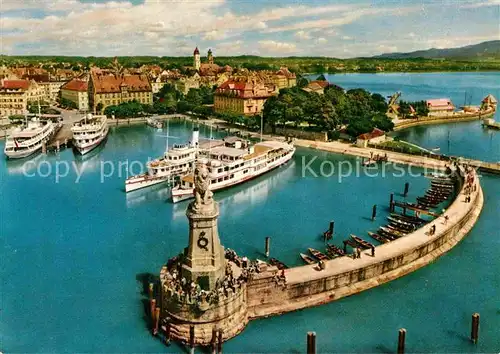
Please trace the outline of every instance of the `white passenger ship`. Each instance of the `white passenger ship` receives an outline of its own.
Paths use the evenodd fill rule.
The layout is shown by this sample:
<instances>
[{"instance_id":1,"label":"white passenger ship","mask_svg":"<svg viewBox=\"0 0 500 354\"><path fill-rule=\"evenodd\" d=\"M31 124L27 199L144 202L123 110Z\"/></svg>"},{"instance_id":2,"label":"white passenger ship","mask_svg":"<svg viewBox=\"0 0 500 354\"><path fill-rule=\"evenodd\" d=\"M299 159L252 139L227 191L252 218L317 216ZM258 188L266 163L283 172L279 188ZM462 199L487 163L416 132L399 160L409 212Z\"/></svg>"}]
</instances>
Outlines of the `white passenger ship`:
<instances>
[{"instance_id":1,"label":"white passenger ship","mask_svg":"<svg viewBox=\"0 0 500 354\"><path fill-rule=\"evenodd\" d=\"M48 142L55 133L57 129L58 125L50 121L43 122L35 118L34 120L28 121L24 127L19 127L13 130L11 134L7 137L4 152L9 159L18 159L27 157L41 150L43 144Z\"/></svg>"},{"instance_id":2,"label":"white passenger ship","mask_svg":"<svg viewBox=\"0 0 500 354\"><path fill-rule=\"evenodd\" d=\"M194 127L191 142L183 145L179 144L174 145L171 149L167 150L163 156L147 163L147 172L143 174L130 177L125 181L125 189L126 193L143 188L148 187L164 182L172 181L177 177L184 175L190 171L195 160L199 141L199 129Z\"/></svg>"},{"instance_id":3,"label":"white passenger ship","mask_svg":"<svg viewBox=\"0 0 500 354\"><path fill-rule=\"evenodd\" d=\"M261 175L288 162L293 156L295 151L295 147L288 143L276 141L267 141L258 143L253 146L248 146L247 142L238 138L230 137L223 140L217 147L215 143L208 149L200 150L199 155L200 161L206 163L211 179L210 189L214 191L229 187L246 181ZM182 178L180 184L172 188L172 202L177 202L194 197L194 186L193 175L189 174Z\"/></svg>"},{"instance_id":4,"label":"white passenger ship","mask_svg":"<svg viewBox=\"0 0 500 354\"><path fill-rule=\"evenodd\" d=\"M73 136L73 146L82 156L91 151L102 143L108 135L109 129L107 122L107 118L105 115L93 116L89 113L85 118L75 123L71 129Z\"/></svg>"}]
</instances>

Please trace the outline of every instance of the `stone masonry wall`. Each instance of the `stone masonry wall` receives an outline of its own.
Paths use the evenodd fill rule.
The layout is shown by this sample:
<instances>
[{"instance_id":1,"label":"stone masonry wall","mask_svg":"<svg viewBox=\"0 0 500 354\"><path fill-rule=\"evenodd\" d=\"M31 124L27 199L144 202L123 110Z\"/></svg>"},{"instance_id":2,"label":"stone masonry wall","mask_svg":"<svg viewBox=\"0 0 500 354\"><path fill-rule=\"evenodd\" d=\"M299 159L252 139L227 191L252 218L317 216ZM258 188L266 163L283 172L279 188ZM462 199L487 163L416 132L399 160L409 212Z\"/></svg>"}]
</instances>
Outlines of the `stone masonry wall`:
<instances>
[{"instance_id":1,"label":"stone masonry wall","mask_svg":"<svg viewBox=\"0 0 500 354\"><path fill-rule=\"evenodd\" d=\"M269 316L317 305L351 295L405 275L431 262L449 250L465 236L474 224L478 217L483 205L483 195L476 175L477 192L473 194L473 200L466 204L461 201L462 197L460 193L449 209L468 207L467 212L454 224L442 229L440 234L403 253L394 253L394 256L371 265L336 274L330 276L320 277L293 284L288 284L286 289L275 284L270 274L262 274L248 284L248 310L250 319ZM460 178L459 190L463 189L463 182Z\"/></svg>"}]
</instances>

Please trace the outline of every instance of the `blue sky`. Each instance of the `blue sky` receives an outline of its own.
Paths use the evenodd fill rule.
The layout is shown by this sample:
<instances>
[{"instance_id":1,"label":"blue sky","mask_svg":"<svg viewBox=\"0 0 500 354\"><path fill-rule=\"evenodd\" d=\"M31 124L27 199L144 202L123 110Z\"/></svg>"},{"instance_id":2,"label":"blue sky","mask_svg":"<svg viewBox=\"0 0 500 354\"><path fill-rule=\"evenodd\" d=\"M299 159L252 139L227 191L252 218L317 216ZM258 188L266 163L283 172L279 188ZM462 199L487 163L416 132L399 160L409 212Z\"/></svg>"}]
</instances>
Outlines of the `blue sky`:
<instances>
[{"instance_id":1,"label":"blue sky","mask_svg":"<svg viewBox=\"0 0 500 354\"><path fill-rule=\"evenodd\" d=\"M300 1L240 0L49 0L0 0L1 54L45 54L110 56L123 55L188 56L197 45L203 53L211 47L216 55L235 55L248 54L268 56L325 56L342 58L373 55L389 52L462 46L500 38L500 0L371 0L332 1L318 0Z\"/></svg>"}]
</instances>

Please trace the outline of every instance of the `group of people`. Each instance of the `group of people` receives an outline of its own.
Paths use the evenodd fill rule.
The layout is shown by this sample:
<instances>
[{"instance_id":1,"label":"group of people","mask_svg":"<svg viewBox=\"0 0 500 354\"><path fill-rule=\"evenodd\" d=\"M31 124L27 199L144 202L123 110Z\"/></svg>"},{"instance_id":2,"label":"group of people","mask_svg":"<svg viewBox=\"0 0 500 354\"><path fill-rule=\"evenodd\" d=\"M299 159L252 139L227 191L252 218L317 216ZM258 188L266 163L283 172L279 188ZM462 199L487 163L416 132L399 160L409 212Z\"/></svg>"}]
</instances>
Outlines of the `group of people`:
<instances>
[{"instance_id":1,"label":"group of people","mask_svg":"<svg viewBox=\"0 0 500 354\"><path fill-rule=\"evenodd\" d=\"M281 272L276 272L273 277L273 281L274 281L276 285L286 287L286 281L285 270L283 269L282 268Z\"/></svg>"},{"instance_id":2,"label":"group of people","mask_svg":"<svg viewBox=\"0 0 500 354\"><path fill-rule=\"evenodd\" d=\"M160 282L177 296L182 302L211 303L209 304L217 303L222 299L230 296L238 291L242 284L248 281L253 273L257 271L256 265L252 262L243 262L245 266L241 268L241 274L235 277L231 265L227 263L224 276L216 281L214 289L206 290L202 289L199 283L194 281L189 282L186 278L182 276L182 263L177 256L168 262L167 266L167 271L163 273L163 277ZM230 252L229 256L232 258L238 256Z\"/></svg>"}]
</instances>

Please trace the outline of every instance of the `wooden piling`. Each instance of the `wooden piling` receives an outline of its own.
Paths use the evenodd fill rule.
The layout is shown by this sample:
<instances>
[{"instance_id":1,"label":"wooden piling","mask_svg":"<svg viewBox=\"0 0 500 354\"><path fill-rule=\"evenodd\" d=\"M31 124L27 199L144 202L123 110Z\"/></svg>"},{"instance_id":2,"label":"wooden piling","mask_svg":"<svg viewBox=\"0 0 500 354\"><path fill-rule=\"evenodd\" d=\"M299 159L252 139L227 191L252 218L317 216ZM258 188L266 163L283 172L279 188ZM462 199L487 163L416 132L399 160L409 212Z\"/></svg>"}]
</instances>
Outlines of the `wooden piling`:
<instances>
[{"instance_id":1,"label":"wooden piling","mask_svg":"<svg viewBox=\"0 0 500 354\"><path fill-rule=\"evenodd\" d=\"M404 194L403 192L404 197L407 197L409 190L409 182L406 182L405 185L404 190Z\"/></svg>"},{"instance_id":2,"label":"wooden piling","mask_svg":"<svg viewBox=\"0 0 500 354\"><path fill-rule=\"evenodd\" d=\"M374 221L376 219L377 209L377 205L373 205L372 212L372 216L371 220Z\"/></svg>"},{"instance_id":3,"label":"wooden piling","mask_svg":"<svg viewBox=\"0 0 500 354\"><path fill-rule=\"evenodd\" d=\"M213 327L212 330L211 347L211 353L214 354L217 352L217 331L215 327Z\"/></svg>"},{"instance_id":4,"label":"wooden piling","mask_svg":"<svg viewBox=\"0 0 500 354\"><path fill-rule=\"evenodd\" d=\"M222 329L219 329L218 334L218 341L217 348L218 354L222 354L223 335Z\"/></svg>"},{"instance_id":5,"label":"wooden piling","mask_svg":"<svg viewBox=\"0 0 500 354\"><path fill-rule=\"evenodd\" d=\"M405 343L406 333L406 329L402 328L400 330L399 328L398 345L397 353L400 354L404 354L405 350Z\"/></svg>"},{"instance_id":6,"label":"wooden piling","mask_svg":"<svg viewBox=\"0 0 500 354\"><path fill-rule=\"evenodd\" d=\"M157 307L155 308L154 323L153 335L156 336L158 334L159 324L160 313L160 309L161 308Z\"/></svg>"},{"instance_id":7,"label":"wooden piling","mask_svg":"<svg viewBox=\"0 0 500 354\"><path fill-rule=\"evenodd\" d=\"M308 332L307 335L307 354L316 354L316 333L314 332Z\"/></svg>"},{"instance_id":8,"label":"wooden piling","mask_svg":"<svg viewBox=\"0 0 500 354\"><path fill-rule=\"evenodd\" d=\"M478 313L474 313L472 316L472 320L471 337L471 341L475 344L476 344L478 340L479 328L479 324L480 316Z\"/></svg>"},{"instance_id":9,"label":"wooden piling","mask_svg":"<svg viewBox=\"0 0 500 354\"><path fill-rule=\"evenodd\" d=\"M154 285L153 283L149 283L149 294L148 292L149 296L150 301L153 297Z\"/></svg>"},{"instance_id":10,"label":"wooden piling","mask_svg":"<svg viewBox=\"0 0 500 354\"><path fill-rule=\"evenodd\" d=\"M171 326L170 322L167 322L166 327L165 339L165 343L168 347L170 345L171 337L170 339L171 333Z\"/></svg>"},{"instance_id":11,"label":"wooden piling","mask_svg":"<svg viewBox=\"0 0 500 354\"><path fill-rule=\"evenodd\" d=\"M150 300L150 315L152 319L154 316L156 305L156 298L155 300L154 298Z\"/></svg>"},{"instance_id":12,"label":"wooden piling","mask_svg":"<svg viewBox=\"0 0 500 354\"><path fill-rule=\"evenodd\" d=\"M394 212L395 205L394 204L394 193L391 193L390 196L390 201L389 206L390 212Z\"/></svg>"},{"instance_id":13,"label":"wooden piling","mask_svg":"<svg viewBox=\"0 0 500 354\"><path fill-rule=\"evenodd\" d=\"M331 222L330 220L329 228L329 232L331 237L333 237L334 229L334 225L336 223L332 220Z\"/></svg>"},{"instance_id":14,"label":"wooden piling","mask_svg":"<svg viewBox=\"0 0 500 354\"><path fill-rule=\"evenodd\" d=\"M269 257L270 253L270 237L266 237L265 242L265 256L268 257Z\"/></svg>"},{"instance_id":15,"label":"wooden piling","mask_svg":"<svg viewBox=\"0 0 500 354\"><path fill-rule=\"evenodd\" d=\"M190 325L189 339L190 347L190 353L193 354L194 354L195 338L195 330L194 325Z\"/></svg>"}]
</instances>

